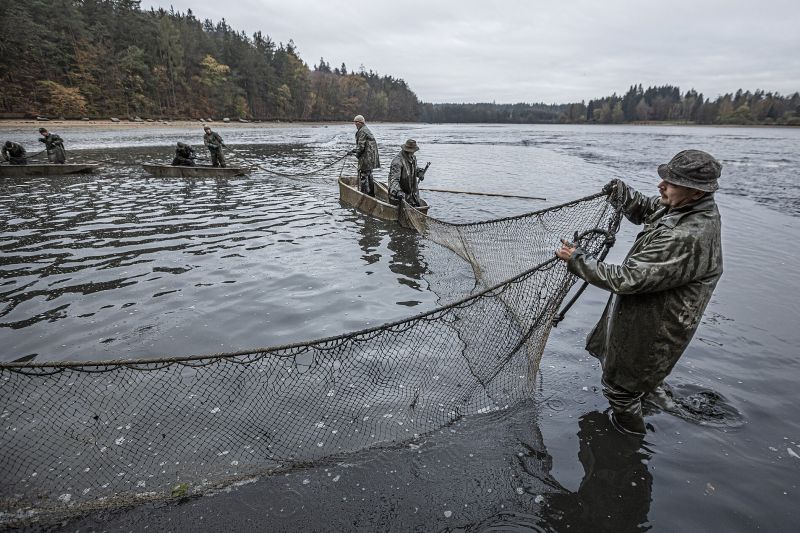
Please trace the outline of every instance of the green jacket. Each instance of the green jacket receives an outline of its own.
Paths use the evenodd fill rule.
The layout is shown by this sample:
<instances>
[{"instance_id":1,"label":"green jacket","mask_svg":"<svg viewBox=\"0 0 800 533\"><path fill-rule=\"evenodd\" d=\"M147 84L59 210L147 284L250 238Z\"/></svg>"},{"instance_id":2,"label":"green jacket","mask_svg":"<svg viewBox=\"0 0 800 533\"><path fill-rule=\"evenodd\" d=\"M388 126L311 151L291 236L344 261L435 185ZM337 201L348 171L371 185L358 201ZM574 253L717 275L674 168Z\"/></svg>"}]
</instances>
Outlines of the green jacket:
<instances>
[{"instance_id":1,"label":"green jacket","mask_svg":"<svg viewBox=\"0 0 800 533\"><path fill-rule=\"evenodd\" d=\"M50 133L46 136L39 137L39 141L44 143L47 151L49 161L52 163L64 163L66 160L66 153L63 144L62 138L58 135Z\"/></svg>"},{"instance_id":2,"label":"green jacket","mask_svg":"<svg viewBox=\"0 0 800 533\"><path fill-rule=\"evenodd\" d=\"M368 127L364 125L356 131L355 137L356 143L355 155L358 159L358 168L359 172L380 168L379 158L376 140Z\"/></svg>"},{"instance_id":3,"label":"green jacket","mask_svg":"<svg viewBox=\"0 0 800 533\"><path fill-rule=\"evenodd\" d=\"M26 150L19 144L15 142L11 142L11 147L7 149L4 142L1 146L2 146L1 152L2 154L2 159L7 161L11 159L24 159L26 156Z\"/></svg>"},{"instance_id":4,"label":"green jacket","mask_svg":"<svg viewBox=\"0 0 800 533\"><path fill-rule=\"evenodd\" d=\"M418 180L424 177L424 170L418 168L417 159L414 154L408 154L401 150L399 154L393 159L390 168L388 178L389 197L395 197L400 193L419 204L420 200L419 195Z\"/></svg>"},{"instance_id":5,"label":"green jacket","mask_svg":"<svg viewBox=\"0 0 800 533\"><path fill-rule=\"evenodd\" d=\"M574 252L568 264L569 271L590 283L612 293L601 318L588 337L586 349L602 362L604 379L632 392L649 392L659 385L670 372L690 342L722 272L721 220L713 195L709 193L694 203L670 210L660 204L659 197L648 198L621 183L623 192L622 211L632 223L644 225L622 265L606 264L586 255L580 248Z\"/></svg>"},{"instance_id":6,"label":"green jacket","mask_svg":"<svg viewBox=\"0 0 800 533\"><path fill-rule=\"evenodd\" d=\"M225 146L223 141L221 137L218 133L211 131L213 132L204 134L204 143L207 148L211 151L216 151L221 150L221 148Z\"/></svg>"},{"instance_id":7,"label":"green jacket","mask_svg":"<svg viewBox=\"0 0 800 533\"><path fill-rule=\"evenodd\" d=\"M50 151L55 149L62 148L63 150L63 141L61 137L56 134L50 133L46 136L39 137L39 141L45 143L46 150Z\"/></svg>"}]
</instances>

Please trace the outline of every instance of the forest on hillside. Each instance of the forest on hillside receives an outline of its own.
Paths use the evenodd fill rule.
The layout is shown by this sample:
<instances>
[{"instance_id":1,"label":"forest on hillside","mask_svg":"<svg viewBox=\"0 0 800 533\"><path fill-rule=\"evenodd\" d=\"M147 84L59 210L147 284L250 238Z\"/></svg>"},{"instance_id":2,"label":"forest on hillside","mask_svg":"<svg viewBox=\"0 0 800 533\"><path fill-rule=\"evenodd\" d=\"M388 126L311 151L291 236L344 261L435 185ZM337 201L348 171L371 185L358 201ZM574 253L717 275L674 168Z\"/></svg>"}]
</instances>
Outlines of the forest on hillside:
<instances>
[{"instance_id":1,"label":"forest on hillside","mask_svg":"<svg viewBox=\"0 0 800 533\"><path fill-rule=\"evenodd\" d=\"M312 70L303 62L294 43L276 43L259 31L251 37L228 26L225 22L199 21L189 10L186 14L164 9L143 11L138 0L1 0L0 47L1 113L64 117L105 116L173 118L219 117L300 120L351 120L356 113L364 114L372 120L416 121L420 102L404 81L362 69L350 73L345 65L332 69L322 58Z\"/></svg>"},{"instance_id":2,"label":"forest on hillside","mask_svg":"<svg viewBox=\"0 0 800 533\"><path fill-rule=\"evenodd\" d=\"M800 125L800 93L785 96L774 92L742 90L710 98L692 89L682 93L679 87L668 85L644 89L641 84L631 86L627 92L578 103L553 104L535 103L422 103L404 80L364 69L348 70L345 64L333 68L322 58L311 68L301 58L295 42L277 43L260 31L250 36L221 22L197 19L191 11L142 10L138 0L0 0L0 53L4 59L0 64L0 117L44 116L51 117L237 118L267 120L350 121L355 114L364 114L369 121L507 123L593 123L612 124L661 122L707 124L755 124Z\"/></svg>"}]
</instances>

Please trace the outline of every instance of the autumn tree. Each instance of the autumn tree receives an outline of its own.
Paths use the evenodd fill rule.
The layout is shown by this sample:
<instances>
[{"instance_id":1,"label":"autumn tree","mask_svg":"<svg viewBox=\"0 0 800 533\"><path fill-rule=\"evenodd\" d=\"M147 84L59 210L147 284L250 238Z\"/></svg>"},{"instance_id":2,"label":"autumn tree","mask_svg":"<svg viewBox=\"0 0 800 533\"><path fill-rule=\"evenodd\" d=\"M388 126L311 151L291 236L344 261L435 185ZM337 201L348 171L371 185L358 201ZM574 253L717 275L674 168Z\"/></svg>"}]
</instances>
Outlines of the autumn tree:
<instances>
[{"instance_id":1,"label":"autumn tree","mask_svg":"<svg viewBox=\"0 0 800 533\"><path fill-rule=\"evenodd\" d=\"M40 89L40 113L45 115L70 117L74 118L84 116L87 110L87 101L80 93L79 88L69 88L52 81L46 80L42 80L37 83Z\"/></svg>"}]
</instances>

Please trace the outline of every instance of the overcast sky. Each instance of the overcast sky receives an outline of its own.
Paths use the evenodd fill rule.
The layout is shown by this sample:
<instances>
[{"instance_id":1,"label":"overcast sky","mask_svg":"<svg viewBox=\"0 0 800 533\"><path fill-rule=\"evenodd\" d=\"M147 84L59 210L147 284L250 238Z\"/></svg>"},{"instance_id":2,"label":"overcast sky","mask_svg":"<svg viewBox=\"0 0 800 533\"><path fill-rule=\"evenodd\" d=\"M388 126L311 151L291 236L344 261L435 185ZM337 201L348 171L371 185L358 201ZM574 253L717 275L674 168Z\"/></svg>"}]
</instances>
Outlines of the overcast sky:
<instances>
[{"instance_id":1,"label":"overcast sky","mask_svg":"<svg viewBox=\"0 0 800 533\"><path fill-rule=\"evenodd\" d=\"M142 8L172 6L178 11L192 10L197 19L226 20L231 27L251 35L259 29L277 43L294 40L301 58L311 67L322 57L335 68L345 63L349 71L360 67L404 79L423 102L529 102L566 103L623 93L633 84L679 86L683 93L692 87L710 97L740 89L761 89L789 94L800 90L800 0L673 0L657 2L618 0L372 0L182 0L164 1L142 0Z\"/></svg>"}]
</instances>

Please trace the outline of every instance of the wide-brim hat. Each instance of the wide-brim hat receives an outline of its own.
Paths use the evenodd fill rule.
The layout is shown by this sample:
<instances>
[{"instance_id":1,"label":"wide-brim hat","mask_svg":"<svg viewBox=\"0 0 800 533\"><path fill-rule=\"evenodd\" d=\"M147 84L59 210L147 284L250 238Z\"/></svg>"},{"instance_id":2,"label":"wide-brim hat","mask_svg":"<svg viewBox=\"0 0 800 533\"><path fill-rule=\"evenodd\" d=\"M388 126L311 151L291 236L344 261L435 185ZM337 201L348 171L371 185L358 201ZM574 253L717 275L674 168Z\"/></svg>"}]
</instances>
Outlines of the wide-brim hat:
<instances>
[{"instance_id":1,"label":"wide-brim hat","mask_svg":"<svg viewBox=\"0 0 800 533\"><path fill-rule=\"evenodd\" d=\"M665 181L672 184L707 192L714 192L719 188L718 181L721 174L721 164L712 156L704 151L696 150L684 150L675 155L669 162L658 167L658 174Z\"/></svg>"},{"instance_id":2,"label":"wide-brim hat","mask_svg":"<svg viewBox=\"0 0 800 533\"><path fill-rule=\"evenodd\" d=\"M415 140L413 139L408 139L404 144L402 147L402 151L413 153L419 150L419 149Z\"/></svg>"}]
</instances>

